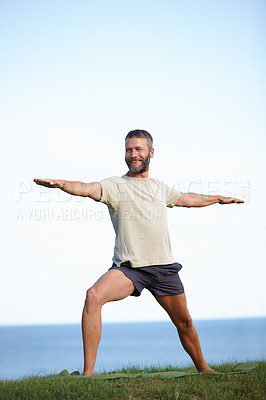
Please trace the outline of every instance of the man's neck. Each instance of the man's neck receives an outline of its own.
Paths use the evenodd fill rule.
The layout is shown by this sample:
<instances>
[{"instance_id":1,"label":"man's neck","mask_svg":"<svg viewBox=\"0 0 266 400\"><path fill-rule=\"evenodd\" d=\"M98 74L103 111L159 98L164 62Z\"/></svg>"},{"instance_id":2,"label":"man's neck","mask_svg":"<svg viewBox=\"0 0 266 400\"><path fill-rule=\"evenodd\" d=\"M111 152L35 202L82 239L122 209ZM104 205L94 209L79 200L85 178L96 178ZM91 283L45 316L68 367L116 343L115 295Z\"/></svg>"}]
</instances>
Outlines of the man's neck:
<instances>
[{"instance_id":1,"label":"man's neck","mask_svg":"<svg viewBox=\"0 0 266 400\"><path fill-rule=\"evenodd\" d=\"M149 169L147 169L147 170L141 173L135 173L131 171L129 171L126 173L126 177L127 176L135 178L148 178L149 176Z\"/></svg>"}]
</instances>

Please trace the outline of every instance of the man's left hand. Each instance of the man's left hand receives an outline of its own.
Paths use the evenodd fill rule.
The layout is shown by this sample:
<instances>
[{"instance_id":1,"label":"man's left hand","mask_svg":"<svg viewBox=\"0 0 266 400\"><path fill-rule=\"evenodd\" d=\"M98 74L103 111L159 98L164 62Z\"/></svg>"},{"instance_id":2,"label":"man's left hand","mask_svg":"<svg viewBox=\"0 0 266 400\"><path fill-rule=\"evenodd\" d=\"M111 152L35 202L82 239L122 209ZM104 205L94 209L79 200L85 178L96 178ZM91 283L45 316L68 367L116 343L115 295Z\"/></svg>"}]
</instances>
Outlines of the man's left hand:
<instances>
[{"instance_id":1,"label":"man's left hand","mask_svg":"<svg viewBox=\"0 0 266 400\"><path fill-rule=\"evenodd\" d=\"M244 203L244 201L242 200L231 197L221 197L220 202L219 200L219 204L224 204L239 203Z\"/></svg>"}]
</instances>

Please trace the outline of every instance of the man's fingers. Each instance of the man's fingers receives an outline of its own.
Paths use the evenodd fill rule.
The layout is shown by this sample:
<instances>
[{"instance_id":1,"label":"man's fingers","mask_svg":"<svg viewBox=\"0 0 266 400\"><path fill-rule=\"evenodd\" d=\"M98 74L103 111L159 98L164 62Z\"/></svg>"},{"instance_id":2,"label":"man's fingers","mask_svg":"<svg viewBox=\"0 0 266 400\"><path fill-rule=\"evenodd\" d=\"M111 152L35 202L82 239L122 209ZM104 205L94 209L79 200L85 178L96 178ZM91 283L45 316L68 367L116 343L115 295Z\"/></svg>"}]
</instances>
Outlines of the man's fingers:
<instances>
[{"instance_id":1,"label":"man's fingers","mask_svg":"<svg viewBox=\"0 0 266 400\"><path fill-rule=\"evenodd\" d=\"M218 203L223 204L227 204L236 203L241 204L239 203L244 203L244 201L240 199L229 197L225 197Z\"/></svg>"},{"instance_id":2,"label":"man's fingers","mask_svg":"<svg viewBox=\"0 0 266 400\"><path fill-rule=\"evenodd\" d=\"M233 201L231 202L238 203L244 203L244 201L239 199L233 199Z\"/></svg>"},{"instance_id":3,"label":"man's fingers","mask_svg":"<svg viewBox=\"0 0 266 400\"><path fill-rule=\"evenodd\" d=\"M36 184L48 187L52 187L56 185L56 181L53 179L34 179L34 181Z\"/></svg>"}]
</instances>

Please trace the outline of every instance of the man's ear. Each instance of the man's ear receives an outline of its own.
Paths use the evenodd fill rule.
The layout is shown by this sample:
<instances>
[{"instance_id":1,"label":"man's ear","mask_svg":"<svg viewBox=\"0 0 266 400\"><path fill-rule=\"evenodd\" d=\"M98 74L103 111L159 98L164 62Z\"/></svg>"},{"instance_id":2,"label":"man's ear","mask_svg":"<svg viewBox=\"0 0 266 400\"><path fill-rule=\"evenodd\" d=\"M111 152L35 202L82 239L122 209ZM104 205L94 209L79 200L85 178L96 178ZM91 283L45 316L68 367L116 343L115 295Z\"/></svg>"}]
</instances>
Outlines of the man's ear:
<instances>
[{"instance_id":1,"label":"man's ear","mask_svg":"<svg viewBox=\"0 0 266 400\"><path fill-rule=\"evenodd\" d=\"M154 156L154 149L153 147L150 151L150 158L153 158Z\"/></svg>"}]
</instances>

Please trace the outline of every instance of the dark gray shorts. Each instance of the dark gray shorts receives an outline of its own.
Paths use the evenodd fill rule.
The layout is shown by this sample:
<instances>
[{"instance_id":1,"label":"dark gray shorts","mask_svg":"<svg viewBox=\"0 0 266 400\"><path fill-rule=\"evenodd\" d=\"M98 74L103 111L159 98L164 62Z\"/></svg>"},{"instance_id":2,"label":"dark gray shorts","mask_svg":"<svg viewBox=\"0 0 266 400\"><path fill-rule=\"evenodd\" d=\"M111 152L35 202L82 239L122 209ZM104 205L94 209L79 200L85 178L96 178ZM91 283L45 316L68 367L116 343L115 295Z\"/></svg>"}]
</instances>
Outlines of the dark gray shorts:
<instances>
[{"instance_id":1,"label":"dark gray shorts","mask_svg":"<svg viewBox=\"0 0 266 400\"><path fill-rule=\"evenodd\" d=\"M109 270L115 269L119 270L124 273L124 275L130 279L134 285L135 289L131 296L139 296L144 288L148 289L152 294L157 296L172 295L178 295L184 293L184 288L178 273L181 269L183 265L176 263L165 265L157 265L144 267L132 268L129 262L124 262L119 267L113 263L113 265Z\"/></svg>"}]
</instances>

